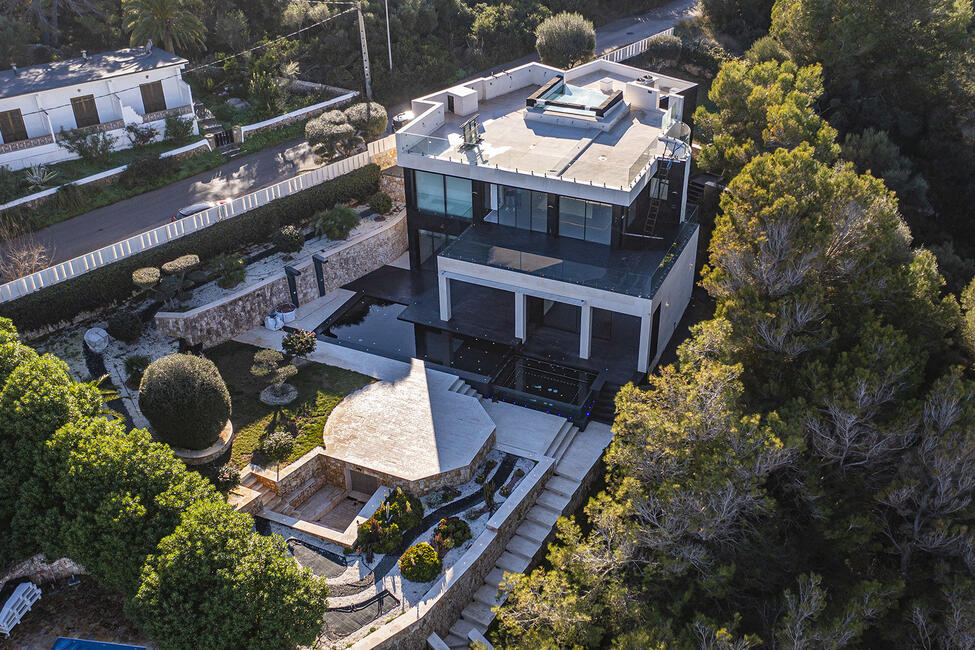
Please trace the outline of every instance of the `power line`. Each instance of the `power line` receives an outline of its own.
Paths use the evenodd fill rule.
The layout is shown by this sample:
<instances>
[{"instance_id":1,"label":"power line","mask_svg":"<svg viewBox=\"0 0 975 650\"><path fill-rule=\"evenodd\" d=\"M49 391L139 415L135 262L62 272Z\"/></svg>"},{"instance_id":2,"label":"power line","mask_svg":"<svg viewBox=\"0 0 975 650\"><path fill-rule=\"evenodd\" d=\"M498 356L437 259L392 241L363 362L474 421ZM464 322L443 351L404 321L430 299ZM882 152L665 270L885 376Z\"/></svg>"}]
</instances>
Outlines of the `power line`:
<instances>
[{"instance_id":1,"label":"power line","mask_svg":"<svg viewBox=\"0 0 975 650\"><path fill-rule=\"evenodd\" d=\"M339 13L290 33L253 47L227 56L218 60L198 65L192 68L161 77L156 81L161 81L172 78L181 78L185 74L196 72L202 69L215 66L226 61L264 48L297 35L303 32L336 19L348 13L356 11L354 6ZM22 113L22 117L40 114L46 114L51 110L70 107L73 105L69 102L61 105L48 106L38 110ZM115 91L99 95L92 95L92 100L117 95ZM336 2L331 4L353 5L356 3Z\"/></svg>"}]
</instances>

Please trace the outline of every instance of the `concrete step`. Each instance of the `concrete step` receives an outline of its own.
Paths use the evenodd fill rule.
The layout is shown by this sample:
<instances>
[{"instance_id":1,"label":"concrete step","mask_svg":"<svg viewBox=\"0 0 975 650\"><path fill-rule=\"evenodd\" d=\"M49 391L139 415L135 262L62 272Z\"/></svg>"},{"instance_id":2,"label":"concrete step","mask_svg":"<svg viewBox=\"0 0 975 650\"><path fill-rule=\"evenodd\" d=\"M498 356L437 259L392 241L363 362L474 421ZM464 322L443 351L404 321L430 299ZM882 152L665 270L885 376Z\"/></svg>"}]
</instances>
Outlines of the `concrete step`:
<instances>
[{"instance_id":1,"label":"concrete step","mask_svg":"<svg viewBox=\"0 0 975 650\"><path fill-rule=\"evenodd\" d=\"M474 601L480 603L489 607L493 607L499 604L502 600L499 596L498 589L492 586L484 585L474 594Z\"/></svg>"},{"instance_id":2,"label":"concrete step","mask_svg":"<svg viewBox=\"0 0 975 650\"><path fill-rule=\"evenodd\" d=\"M514 554L507 551L502 554L497 563L496 566L506 571L514 573L523 573L527 568L531 562L530 558Z\"/></svg>"},{"instance_id":3,"label":"concrete step","mask_svg":"<svg viewBox=\"0 0 975 650\"><path fill-rule=\"evenodd\" d=\"M488 574L485 578L485 585L492 588L497 589L503 580L503 569L495 567Z\"/></svg>"},{"instance_id":4,"label":"concrete step","mask_svg":"<svg viewBox=\"0 0 975 650\"><path fill-rule=\"evenodd\" d=\"M469 640L452 633L443 638L444 643L452 650L463 649L469 649Z\"/></svg>"},{"instance_id":5,"label":"concrete step","mask_svg":"<svg viewBox=\"0 0 975 650\"><path fill-rule=\"evenodd\" d=\"M453 381L452 381L448 387L448 391L459 392L461 387L466 383L458 377L454 377Z\"/></svg>"},{"instance_id":6,"label":"concrete step","mask_svg":"<svg viewBox=\"0 0 975 650\"><path fill-rule=\"evenodd\" d=\"M555 457L552 455L562 442L573 426L571 422L565 420L553 439L549 444L546 450L545 455L549 457Z\"/></svg>"},{"instance_id":7,"label":"concrete step","mask_svg":"<svg viewBox=\"0 0 975 650\"><path fill-rule=\"evenodd\" d=\"M561 513L550 509L541 505L536 505L530 509L526 515L526 519L550 528L555 525Z\"/></svg>"},{"instance_id":8,"label":"concrete step","mask_svg":"<svg viewBox=\"0 0 975 650\"><path fill-rule=\"evenodd\" d=\"M465 643L469 643L468 638L468 634L472 629L483 633L486 629L486 626L480 626L465 619L461 618L456 621L450 630L450 634L458 636L465 640ZM468 647L467 645L459 647Z\"/></svg>"},{"instance_id":9,"label":"concrete step","mask_svg":"<svg viewBox=\"0 0 975 650\"><path fill-rule=\"evenodd\" d=\"M581 482L559 476L554 476L548 480L545 486L545 491L548 491L571 498L578 489L581 484Z\"/></svg>"},{"instance_id":10,"label":"concrete step","mask_svg":"<svg viewBox=\"0 0 975 650\"><path fill-rule=\"evenodd\" d=\"M540 547L538 542L516 534L509 541L506 547L507 551L520 556L525 557L530 559L534 557Z\"/></svg>"},{"instance_id":11,"label":"concrete step","mask_svg":"<svg viewBox=\"0 0 975 650\"><path fill-rule=\"evenodd\" d=\"M438 635L436 633L432 633L427 639L428 646L434 650L449 650L450 646Z\"/></svg>"},{"instance_id":12,"label":"concrete step","mask_svg":"<svg viewBox=\"0 0 975 650\"><path fill-rule=\"evenodd\" d=\"M570 498L564 495L545 489L536 501L536 505L542 505L561 514L569 504Z\"/></svg>"},{"instance_id":13,"label":"concrete step","mask_svg":"<svg viewBox=\"0 0 975 650\"><path fill-rule=\"evenodd\" d=\"M527 520L522 522L516 531L516 535L526 538L538 544L542 544L549 534L551 530L551 526L546 526Z\"/></svg>"},{"instance_id":14,"label":"concrete step","mask_svg":"<svg viewBox=\"0 0 975 650\"><path fill-rule=\"evenodd\" d=\"M553 453L551 457L557 460L561 459L580 431L577 427L573 425L557 449Z\"/></svg>"},{"instance_id":15,"label":"concrete step","mask_svg":"<svg viewBox=\"0 0 975 650\"><path fill-rule=\"evenodd\" d=\"M470 621L475 625L481 625L486 630L493 620L495 616L490 607L481 603L473 602L466 607L461 614L462 619Z\"/></svg>"}]
</instances>

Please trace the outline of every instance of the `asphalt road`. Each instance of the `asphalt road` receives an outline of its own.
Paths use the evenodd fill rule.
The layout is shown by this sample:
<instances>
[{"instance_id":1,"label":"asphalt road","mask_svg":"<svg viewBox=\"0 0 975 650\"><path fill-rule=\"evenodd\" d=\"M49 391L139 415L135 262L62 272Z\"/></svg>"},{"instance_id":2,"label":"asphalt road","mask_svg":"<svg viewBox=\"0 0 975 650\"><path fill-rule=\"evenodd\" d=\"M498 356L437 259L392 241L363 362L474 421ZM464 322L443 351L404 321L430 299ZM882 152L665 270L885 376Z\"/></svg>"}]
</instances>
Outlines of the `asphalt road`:
<instances>
[{"instance_id":1,"label":"asphalt road","mask_svg":"<svg viewBox=\"0 0 975 650\"><path fill-rule=\"evenodd\" d=\"M217 168L132 198L103 207L38 231L32 236L53 251L52 264L68 260L167 223L175 212L185 206L201 201L236 197L268 186L315 166L314 157L307 144L299 140L233 160ZM666 29L694 13L697 0L675 0L648 12L617 20L597 28L597 53L601 54ZM535 54L474 74L472 79L539 59ZM390 109L391 115L408 108L408 102Z\"/></svg>"}]
</instances>

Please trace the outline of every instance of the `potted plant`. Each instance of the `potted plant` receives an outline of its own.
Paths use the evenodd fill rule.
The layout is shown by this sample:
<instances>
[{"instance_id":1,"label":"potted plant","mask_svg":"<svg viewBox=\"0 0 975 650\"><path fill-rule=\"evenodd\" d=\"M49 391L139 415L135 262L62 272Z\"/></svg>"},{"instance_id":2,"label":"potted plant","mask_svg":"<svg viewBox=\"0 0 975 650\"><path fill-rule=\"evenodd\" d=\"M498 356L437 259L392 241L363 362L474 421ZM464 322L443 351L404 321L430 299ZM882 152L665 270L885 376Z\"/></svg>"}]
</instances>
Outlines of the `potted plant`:
<instances>
[{"instance_id":1,"label":"potted plant","mask_svg":"<svg viewBox=\"0 0 975 650\"><path fill-rule=\"evenodd\" d=\"M296 307L290 303L282 303L277 307L277 311L282 317L284 322L287 323L294 321L296 316Z\"/></svg>"}]
</instances>

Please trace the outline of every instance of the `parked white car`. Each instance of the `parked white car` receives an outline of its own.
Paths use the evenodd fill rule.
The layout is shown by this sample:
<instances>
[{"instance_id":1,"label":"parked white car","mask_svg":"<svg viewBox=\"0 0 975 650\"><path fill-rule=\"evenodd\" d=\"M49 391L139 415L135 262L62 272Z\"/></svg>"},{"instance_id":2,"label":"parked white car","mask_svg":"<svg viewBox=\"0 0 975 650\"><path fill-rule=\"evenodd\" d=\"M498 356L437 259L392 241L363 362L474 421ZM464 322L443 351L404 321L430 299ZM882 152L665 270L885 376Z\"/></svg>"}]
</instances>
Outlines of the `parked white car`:
<instances>
[{"instance_id":1,"label":"parked white car","mask_svg":"<svg viewBox=\"0 0 975 650\"><path fill-rule=\"evenodd\" d=\"M230 201L226 199L214 202L212 201L199 202L185 207L178 210L176 214L172 216L171 221L174 222L197 213L207 210L218 205L226 204Z\"/></svg>"}]
</instances>

